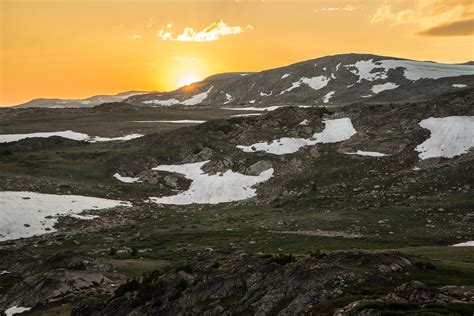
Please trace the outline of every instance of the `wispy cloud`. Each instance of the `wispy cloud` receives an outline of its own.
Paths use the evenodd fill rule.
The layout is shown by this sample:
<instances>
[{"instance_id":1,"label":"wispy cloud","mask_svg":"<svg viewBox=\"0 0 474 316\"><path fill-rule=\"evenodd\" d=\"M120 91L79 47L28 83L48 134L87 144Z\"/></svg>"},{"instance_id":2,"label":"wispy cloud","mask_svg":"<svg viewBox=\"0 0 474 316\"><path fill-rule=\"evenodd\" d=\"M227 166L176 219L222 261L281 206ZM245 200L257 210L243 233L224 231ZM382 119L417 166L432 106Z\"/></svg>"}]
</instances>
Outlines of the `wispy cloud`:
<instances>
[{"instance_id":1,"label":"wispy cloud","mask_svg":"<svg viewBox=\"0 0 474 316\"><path fill-rule=\"evenodd\" d=\"M132 34L134 35L131 35L130 34L129 39L136 40L141 40L143 37L141 35L137 34Z\"/></svg>"},{"instance_id":2,"label":"wispy cloud","mask_svg":"<svg viewBox=\"0 0 474 316\"><path fill-rule=\"evenodd\" d=\"M377 23L387 21L391 21L396 24L412 23L419 25L421 30L416 34L430 36L460 36L473 35L474 31L473 21L474 19L474 1L470 0L417 0L413 2L412 7L401 10L397 10L391 5L386 2L371 16L370 23Z\"/></svg>"},{"instance_id":3,"label":"wispy cloud","mask_svg":"<svg viewBox=\"0 0 474 316\"><path fill-rule=\"evenodd\" d=\"M470 20L458 21L441 25L430 28L425 30L418 33L419 35L428 36L465 36L474 35L474 19L468 19Z\"/></svg>"},{"instance_id":4,"label":"wispy cloud","mask_svg":"<svg viewBox=\"0 0 474 316\"><path fill-rule=\"evenodd\" d=\"M354 11L355 9L354 7L350 5L347 5L343 7L329 7L317 9L314 10L314 12L325 12L342 11Z\"/></svg>"},{"instance_id":5,"label":"wispy cloud","mask_svg":"<svg viewBox=\"0 0 474 316\"><path fill-rule=\"evenodd\" d=\"M221 20L220 22L215 22L210 25L204 29L200 31L196 31L190 27L186 27L180 35L174 36L170 31L166 31L162 29L158 31L157 36L163 40L186 41L202 42L209 41L215 41L223 37L223 36L239 34L247 30L254 29L251 25L245 27L237 26L229 26Z\"/></svg>"}]
</instances>

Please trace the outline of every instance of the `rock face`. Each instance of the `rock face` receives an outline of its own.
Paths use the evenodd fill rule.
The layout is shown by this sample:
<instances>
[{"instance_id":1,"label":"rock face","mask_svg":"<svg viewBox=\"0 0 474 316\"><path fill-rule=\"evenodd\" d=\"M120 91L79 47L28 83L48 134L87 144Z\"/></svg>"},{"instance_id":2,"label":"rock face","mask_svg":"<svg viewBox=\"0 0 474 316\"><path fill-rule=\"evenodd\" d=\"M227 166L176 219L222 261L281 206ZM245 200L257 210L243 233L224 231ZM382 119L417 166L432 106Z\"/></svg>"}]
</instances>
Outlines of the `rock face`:
<instances>
[{"instance_id":1,"label":"rock face","mask_svg":"<svg viewBox=\"0 0 474 316\"><path fill-rule=\"evenodd\" d=\"M344 55L329 56L306 61L283 67L250 74L218 75L210 77L198 83L169 92L138 95L127 98L125 102L140 105L167 106L180 104L191 105L257 106L272 106L280 104L339 105L360 101L367 102L391 102L424 100L445 93L474 87L474 65L453 65L403 60L398 58L364 54L342 54Z\"/></svg>"},{"instance_id":2,"label":"rock face","mask_svg":"<svg viewBox=\"0 0 474 316\"><path fill-rule=\"evenodd\" d=\"M114 297L107 301L92 299L81 303L73 310L72 315L124 315L135 314L158 315L248 315L299 315L314 312L317 305L351 293L367 284L402 276L407 272L417 269L412 259L396 253L386 253L374 254L358 251L331 252L329 255L317 254L311 257L296 258L284 255L260 257L246 253L235 253L228 259L223 259L216 255L203 254L194 261L175 268L161 275L152 275L141 282L131 281L117 290ZM375 274L366 272L380 270L380 266L397 267Z\"/></svg>"},{"instance_id":3,"label":"rock face","mask_svg":"<svg viewBox=\"0 0 474 316\"><path fill-rule=\"evenodd\" d=\"M108 267L99 265L92 258L70 251L61 251L41 262L28 264L15 263L1 260L0 264L4 265L10 272L4 275L0 275L0 283L13 285L7 291L0 296L0 311L15 306L36 307L34 306L42 305L67 298L72 298L83 293L103 293L108 292L112 282L101 273Z\"/></svg>"}]
</instances>

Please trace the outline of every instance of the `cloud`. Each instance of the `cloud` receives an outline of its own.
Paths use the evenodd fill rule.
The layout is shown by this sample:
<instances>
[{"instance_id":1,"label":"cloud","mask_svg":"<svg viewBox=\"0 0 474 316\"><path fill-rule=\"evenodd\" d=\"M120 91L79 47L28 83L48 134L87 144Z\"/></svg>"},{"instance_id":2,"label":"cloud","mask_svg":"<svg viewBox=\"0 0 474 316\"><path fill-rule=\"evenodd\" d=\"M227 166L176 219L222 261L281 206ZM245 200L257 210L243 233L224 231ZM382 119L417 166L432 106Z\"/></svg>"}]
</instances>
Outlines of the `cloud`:
<instances>
[{"instance_id":1,"label":"cloud","mask_svg":"<svg viewBox=\"0 0 474 316\"><path fill-rule=\"evenodd\" d=\"M318 12L323 11L327 12L336 11L354 11L355 8L353 6L349 5L342 7L332 7L322 8L314 10L314 12Z\"/></svg>"},{"instance_id":2,"label":"cloud","mask_svg":"<svg viewBox=\"0 0 474 316\"><path fill-rule=\"evenodd\" d=\"M474 19L470 19L468 20L458 21L446 24L433 27L417 33L420 35L427 36L465 36L474 35Z\"/></svg>"},{"instance_id":3,"label":"cloud","mask_svg":"<svg viewBox=\"0 0 474 316\"><path fill-rule=\"evenodd\" d=\"M474 1L470 0L416 0L411 3L411 7L401 10L397 10L386 1L384 5L378 8L375 13L371 16L370 23L377 23L387 21L391 21L396 24L401 24L410 23L419 25L422 31L416 32L420 35L441 36L458 36L473 35L473 30L472 21L474 18Z\"/></svg>"},{"instance_id":4,"label":"cloud","mask_svg":"<svg viewBox=\"0 0 474 316\"><path fill-rule=\"evenodd\" d=\"M134 35L131 35L130 34L129 39L136 40L141 40L143 37L141 35L137 34L132 34Z\"/></svg>"},{"instance_id":5,"label":"cloud","mask_svg":"<svg viewBox=\"0 0 474 316\"><path fill-rule=\"evenodd\" d=\"M246 27L234 26L229 26L221 20L220 22L215 22L210 25L201 31L196 31L190 27L186 27L180 35L174 36L171 32L163 30L159 30L157 34L162 40L185 41L203 42L208 41L215 41L219 39L224 36L230 35L239 34L247 30L253 29L254 28L250 25Z\"/></svg>"}]
</instances>

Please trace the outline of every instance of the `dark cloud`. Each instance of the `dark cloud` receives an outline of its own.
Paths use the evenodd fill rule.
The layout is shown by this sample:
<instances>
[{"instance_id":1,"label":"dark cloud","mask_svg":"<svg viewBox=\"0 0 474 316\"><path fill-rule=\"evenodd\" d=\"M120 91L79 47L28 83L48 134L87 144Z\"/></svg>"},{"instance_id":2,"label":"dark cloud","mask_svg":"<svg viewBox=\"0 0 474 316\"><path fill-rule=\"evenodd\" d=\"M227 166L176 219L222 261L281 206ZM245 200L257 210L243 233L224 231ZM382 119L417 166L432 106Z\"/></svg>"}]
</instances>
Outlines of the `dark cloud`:
<instances>
[{"instance_id":1,"label":"dark cloud","mask_svg":"<svg viewBox=\"0 0 474 316\"><path fill-rule=\"evenodd\" d=\"M474 19L467 20L463 20L436 26L425 30L418 33L419 35L426 36L470 36L474 35Z\"/></svg>"}]
</instances>

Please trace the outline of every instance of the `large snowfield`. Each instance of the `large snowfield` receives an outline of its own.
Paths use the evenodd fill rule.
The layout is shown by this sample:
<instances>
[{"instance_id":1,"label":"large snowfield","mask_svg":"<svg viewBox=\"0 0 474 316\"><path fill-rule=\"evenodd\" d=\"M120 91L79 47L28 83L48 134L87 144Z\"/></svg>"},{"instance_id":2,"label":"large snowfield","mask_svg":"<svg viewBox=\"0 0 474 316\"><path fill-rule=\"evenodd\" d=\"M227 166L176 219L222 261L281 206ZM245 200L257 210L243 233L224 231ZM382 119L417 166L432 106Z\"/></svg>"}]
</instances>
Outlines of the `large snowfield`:
<instances>
[{"instance_id":1,"label":"large snowfield","mask_svg":"<svg viewBox=\"0 0 474 316\"><path fill-rule=\"evenodd\" d=\"M92 136L87 135L89 134L80 133L69 130L65 131L53 132L39 132L35 133L15 134L0 134L0 143L5 143L17 141L24 139L31 138L47 138L57 136L78 141L97 142L120 141L124 141L133 139L138 138L144 136L141 134L131 134L123 136L110 138L106 137Z\"/></svg>"},{"instance_id":2,"label":"large snowfield","mask_svg":"<svg viewBox=\"0 0 474 316\"><path fill-rule=\"evenodd\" d=\"M54 231L53 227L57 220L58 215L66 215L75 216L85 210L101 209L110 208L118 206L130 206L130 203L122 201L83 196L71 195L58 195L29 192L9 191L4 191L0 193L0 241L29 237Z\"/></svg>"},{"instance_id":3,"label":"large snowfield","mask_svg":"<svg viewBox=\"0 0 474 316\"><path fill-rule=\"evenodd\" d=\"M172 172L182 174L188 179L193 180L189 189L176 195L161 197L151 197L150 200L159 204L173 204L177 205L200 204L214 204L230 202L248 199L256 196L256 189L254 186L270 179L273 175L273 168L263 171L257 176L249 176L228 170L222 173L210 175L205 173L201 168L210 161L202 161L204 162L191 163L179 165L161 165L152 169L155 170Z\"/></svg>"},{"instance_id":4,"label":"large snowfield","mask_svg":"<svg viewBox=\"0 0 474 316\"><path fill-rule=\"evenodd\" d=\"M245 152L257 152L261 151L276 155L283 155L297 152L302 147L315 145L319 143L334 143L346 140L353 136L356 132L349 118L339 118L341 119L326 120L324 121L325 125L325 129L319 133L315 133L310 139L300 138L291 138L285 137L268 142L260 142L247 146L239 145L236 147Z\"/></svg>"},{"instance_id":5,"label":"large snowfield","mask_svg":"<svg viewBox=\"0 0 474 316\"><path fill-rule=\"evenodd\" d=\"M467 153L470 149L474 147L474 116L449 116L451 117L437 118L432 117L421 121L419 125L424 128L430 130L432 136L414 149L419 152L419 157L423 160L425 159L439 157L450 158Z\"/></svg>"}]
</instances>

